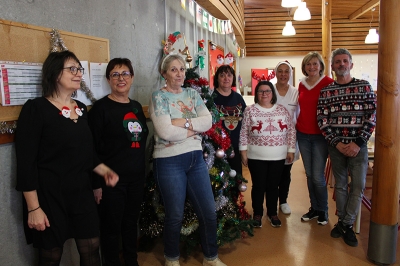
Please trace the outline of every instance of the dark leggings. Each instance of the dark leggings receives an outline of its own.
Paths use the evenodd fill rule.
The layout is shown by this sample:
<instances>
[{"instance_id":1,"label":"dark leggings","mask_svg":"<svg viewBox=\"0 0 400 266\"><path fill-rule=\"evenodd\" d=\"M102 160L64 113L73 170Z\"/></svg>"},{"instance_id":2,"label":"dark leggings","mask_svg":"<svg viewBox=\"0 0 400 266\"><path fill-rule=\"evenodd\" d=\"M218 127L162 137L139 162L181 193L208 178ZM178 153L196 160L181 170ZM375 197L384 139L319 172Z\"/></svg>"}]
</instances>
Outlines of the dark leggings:
<instances>
[{"instance_id":1,"label":"dark leggings","mask_svg":"<svg viewBox=\"0 0 400 266\"><path fill-rule=\"evenodd\" d=\"M86 239L75 239L76 244L80 257L80 266L101 266L100 260L99 247L99 236L94 238ZM57 247L48 250L44 249L39 249L39 266L56 266L60 264L61 259L63 251L63 247Z\"/></svg>"}]
</instances>

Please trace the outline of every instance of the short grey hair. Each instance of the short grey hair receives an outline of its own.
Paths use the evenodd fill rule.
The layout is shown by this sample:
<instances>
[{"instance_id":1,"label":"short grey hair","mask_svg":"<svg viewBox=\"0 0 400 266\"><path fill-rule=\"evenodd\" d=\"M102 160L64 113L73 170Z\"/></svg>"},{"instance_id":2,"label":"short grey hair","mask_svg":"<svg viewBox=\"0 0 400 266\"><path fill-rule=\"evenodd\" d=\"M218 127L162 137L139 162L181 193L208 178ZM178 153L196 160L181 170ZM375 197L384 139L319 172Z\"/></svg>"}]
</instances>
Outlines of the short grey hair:
<instances>
[{"instance_id":1,"label":"short grey hair","mask_svg":"<svg viewBox=\"0 0 400 266\"><path fill-rule=\"evenodd\" d=\"M344 54L349 56L350 62L351 64L352 60L352 56L351 54L347 49L343 48L338 48L336 49L332 52L331 59L332 64L334 60L334 58L335 56Z\"/></svg>"}]
</instances>

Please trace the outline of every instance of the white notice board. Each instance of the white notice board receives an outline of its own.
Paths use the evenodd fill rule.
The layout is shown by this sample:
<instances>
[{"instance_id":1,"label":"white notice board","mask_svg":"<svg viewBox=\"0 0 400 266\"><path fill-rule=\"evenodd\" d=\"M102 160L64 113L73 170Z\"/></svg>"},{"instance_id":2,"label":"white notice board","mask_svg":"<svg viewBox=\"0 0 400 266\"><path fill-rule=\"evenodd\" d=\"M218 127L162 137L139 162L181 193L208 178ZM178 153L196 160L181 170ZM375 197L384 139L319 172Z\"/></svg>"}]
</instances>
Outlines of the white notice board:
<instances>
[{"instance_id":1,"label":"white notice board","mask_svg":"<svg viewBox=\"0 0 400 266\"><path fill-rule=\"evenodd\" d=\"M22 105L29 99L40 97L42 93L41 80L41 74L42 64L36 63L14 62L0 61L0 75L1 97L1 104L5 106Z\"/></svg>"}]
</instances>

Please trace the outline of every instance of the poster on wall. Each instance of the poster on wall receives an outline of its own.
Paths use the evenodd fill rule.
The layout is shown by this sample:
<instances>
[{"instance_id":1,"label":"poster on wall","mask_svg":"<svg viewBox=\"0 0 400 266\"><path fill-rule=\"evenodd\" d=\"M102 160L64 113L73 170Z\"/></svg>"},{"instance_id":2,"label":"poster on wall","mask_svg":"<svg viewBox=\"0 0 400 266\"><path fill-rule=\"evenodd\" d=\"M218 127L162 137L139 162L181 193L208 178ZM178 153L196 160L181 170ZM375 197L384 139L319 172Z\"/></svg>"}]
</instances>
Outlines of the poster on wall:
<instances>
[{"instance_id":1,"label":"poster on wall","mask_svg":"<svg viewBox=\"0 0 400 266\"><path fill-rule=\"evenodd\" d=\"M220 46L213 43L214 42L209 41L208 49L209 59L209 84L211 89L214 89L214 84L213 80L218 67L224 64L224 48Z\"/></svg>"}]
</instances>

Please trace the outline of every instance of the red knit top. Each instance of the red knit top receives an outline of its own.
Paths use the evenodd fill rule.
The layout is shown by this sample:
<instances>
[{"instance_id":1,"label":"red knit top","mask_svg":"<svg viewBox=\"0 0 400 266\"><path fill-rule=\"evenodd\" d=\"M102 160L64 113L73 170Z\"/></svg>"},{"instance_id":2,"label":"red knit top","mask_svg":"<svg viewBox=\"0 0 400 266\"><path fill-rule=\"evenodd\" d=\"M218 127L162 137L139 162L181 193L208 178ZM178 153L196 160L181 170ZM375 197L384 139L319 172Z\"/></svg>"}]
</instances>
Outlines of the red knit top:
<instances>
[{"instance_id":1,"label":"red knit top","mask_svg":"<svg viewBox=\"0 0 400 266\"><path fill-rule=\"evenodd\" d=\"M317 105L321 89L331 84L334 80L327 76L323 76L312 88L306 82L304 77L299 84L298 92L299 90L299 97L298 101L300 109L299 115L297 119L296 130L302 133L307 134L321 134L321 131L318 125L317 120Z\"/></svg>"}]
</instances>

